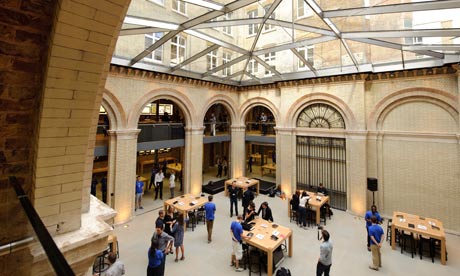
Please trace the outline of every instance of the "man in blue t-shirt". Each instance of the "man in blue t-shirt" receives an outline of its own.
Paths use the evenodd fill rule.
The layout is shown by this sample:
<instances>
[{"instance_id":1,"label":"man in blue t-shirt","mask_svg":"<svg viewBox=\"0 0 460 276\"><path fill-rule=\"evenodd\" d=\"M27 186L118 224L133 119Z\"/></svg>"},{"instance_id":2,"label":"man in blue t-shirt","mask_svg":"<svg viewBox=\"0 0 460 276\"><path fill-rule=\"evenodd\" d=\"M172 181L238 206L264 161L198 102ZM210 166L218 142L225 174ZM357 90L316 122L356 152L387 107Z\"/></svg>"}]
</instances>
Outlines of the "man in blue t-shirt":
<instances>
[{"instance_id":1,"label":"man in blue t-shirt","mask_svg":"<svg viewBox=\"0 0 460 276\"><path fill-rule=\"evenodd\" d=\"M135 184L136 193L135 210L136 211L139 207L139 209L143 209L142 204L142 200L143 190L144 184L142 180L141 182L140 176L137 176L136 185Z\"/></svg>"},{"instance_id":2,"label":"man in blue t-shirt","mask_svg":"<svg viewBox=\"0 0 460 276\"><path fill-rule=\"evenodd\" d=\"M212 194L208 196L208 201L204 206L206 217L206 221L208 237L208 243L211 243L212 239L212 234L213 224L215 217L216 206L214 202L212 202L213 198Z\"/></svg>"},{"instance_id":3,"label":"man in blue t-shirt","mask_svg":"<svg viewBox=\"0 0 460 276\"><path fill-rule=\"evenodd\" d=\"M371 251L370 246L369 229L368 229L371 225L372 224L371 219L372 216L375 216L377 220L377 223L381 223L382 221L382 219L378 213L376 205L372 205L371 208L371 210L367 211L365 215L366 225L367 235L366 240L367 238L367 245L368 251Z\"/></svg>"},{"instance_id":4,"label":"man in blue t-shirt","mask_svg":"<svg viewBox=\"0 0 460 276\"><path fill-rule=\"evenodd\" d=\"M368 230L371 244L370 246L371 248L373 265L369 266L370 269L377 270L381 267L381 254L380 249L383 243L384 239L384 232L381 226L377 224L378 221L376 216L371 216L371 221L372 225L368 227Z\"/></svg>"},{"instance_id":5,"label":"man in blue t-shirt","mask_svg":"<svg viewBox=\"0 0 460 276\"><path fill-rule=\"evenodd\" d=\"M239 267L239 262L242 258L242 239L243 229L241 223L243 219L242 215L237 215L237 220L232 222L230 229L230 231L232 239L232 259L231 266L235 265L235 271L239 272L243 271L243 268Z\"/></svg>"}]
</instances>

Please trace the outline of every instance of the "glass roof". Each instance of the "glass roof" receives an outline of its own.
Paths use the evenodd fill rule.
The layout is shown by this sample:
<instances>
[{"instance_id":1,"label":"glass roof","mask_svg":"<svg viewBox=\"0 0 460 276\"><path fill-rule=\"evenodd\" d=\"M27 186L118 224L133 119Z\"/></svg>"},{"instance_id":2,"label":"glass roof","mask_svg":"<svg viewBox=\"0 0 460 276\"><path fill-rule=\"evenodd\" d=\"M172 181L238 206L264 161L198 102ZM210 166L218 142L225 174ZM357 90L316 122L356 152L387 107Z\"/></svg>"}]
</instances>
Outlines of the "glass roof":
<instances>
[{"instance_id":1,"label":"glass roof","mask_svg":"<svg viewBox=\"0 0 460 276\"><path fill-rule=\"evenodd\" d=\"M460 0L431 1L385 0L349 0L345 1L325 0L214 0L132 0L118 39L112 60L113 64L238 86L265 84L281 81L365 72L380 72L439 66L460 61Z\"/></svg>"}]
</instances>

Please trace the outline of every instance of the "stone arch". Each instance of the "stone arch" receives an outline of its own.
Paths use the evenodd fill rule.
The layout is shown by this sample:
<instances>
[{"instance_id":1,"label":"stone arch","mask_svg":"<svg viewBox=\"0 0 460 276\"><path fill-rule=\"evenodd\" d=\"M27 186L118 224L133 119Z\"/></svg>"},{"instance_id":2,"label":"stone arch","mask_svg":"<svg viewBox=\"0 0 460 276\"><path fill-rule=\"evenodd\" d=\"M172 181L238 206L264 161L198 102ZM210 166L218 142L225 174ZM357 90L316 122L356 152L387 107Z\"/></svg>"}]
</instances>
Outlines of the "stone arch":
<instances>
[{"instance_id":1,"label":"stone arch","mask_svg":"<svg viewBox=\"0 0 460 276\"><path fill-rule=\"evenodd\" d=\"M356 128L356 120L354 115L352 111L349 107L344 101L337 97L329 94L319 92L321 93L313 93L302 97L295 101L291 106L285 117L286 127L296 128L297 119L301 112L308 106L314 103L324 103L333 106L340 114L344 120L346 129L352 129Z\"/></svg>"},{"instance_id":2,"label":"stone arch","mask_svg":"<svg viewBox=\"0 0 460 276\"><path fill-rule=\"evenodd\" d=\"M378 102L370 114L367 126L368 130L376 130L380 129L385 118L389 113L397 107L405 103L419 101L429 102L439 106L448 112L457 123L458 121L458 104L457 97L446 92L431 88L421 87L415 87L397 91L385 97Z\"/></svg>"},{"instance_id":3,"label":"stone arch","mask_svg":"<svg viewBox=\"0 0 460 276\"><path fill-rule=\"evenodd\" d=\"M136 129L142 109L147 103L160 99L166 99L174 101L182 110L184 114L185 118L184 117L186 126L197 126L201 123L198 119L196 114L194 106L190 99L178 91L173 89L163 88L159 88L161 89L156 89L144 94L133 106L131 110L128 115L127 124L128 129Z\"/></svg>"},{"instance_id":4,"label":"stone arch","mask_svg":"<svg viewBox=\"0 0 460 276\"><path fill-rule=\"evenodd\" d=\"M226 95L218 95L214 97L213 97L206 102L200 116L202 123L203 121L207 111L215 104L220 104L224 105L229 112L230 118L233 125L238 119L237 109L236 111L234 107L237 106L237 105L234 100L230 97Z\"/></svg>"},{"instance_id":5,"label":"stone arch","mask_svg":"<svg viewBox=\"0 0 460 276\"><path fill-rule=\"evenodd\" d=\"M101 104L105 109L109 118L110 126L110 130L126 129L127 121L126 114L122 106L116 97L109 90L105 89L104 92Z\"/></svg>"},{"instance_id":6,"label":"stone arch","mask_svg":"<svg viewBox=\"0 0 460 276\"><path fill-rule=\"evenodd\" d=\"M279 123L280 117L279 110L274 104L265 98L259 97L255 97L246 101L241 105L240 112L240 116L238 122L241 125L245 125L245 119L248 113L251 109L252 108L259 105L265 107L271 111L275 119L277 126ZM236 125L236 120L235 123Z\"/></svg>"}]
</instances>

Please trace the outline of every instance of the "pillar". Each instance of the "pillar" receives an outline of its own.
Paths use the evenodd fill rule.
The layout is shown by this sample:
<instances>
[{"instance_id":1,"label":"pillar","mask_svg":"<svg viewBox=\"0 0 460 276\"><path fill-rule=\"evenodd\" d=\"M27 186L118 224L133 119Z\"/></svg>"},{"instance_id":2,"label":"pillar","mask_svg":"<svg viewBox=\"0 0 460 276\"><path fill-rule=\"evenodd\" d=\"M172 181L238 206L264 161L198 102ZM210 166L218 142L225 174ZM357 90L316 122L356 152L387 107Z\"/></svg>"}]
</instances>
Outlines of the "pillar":
<instances>
[{"instance_id":1,"label":"pillar","mask_svg":"<svg viewBox=\"0 0 460 276\"><path fill-rule=\"evenodd\" d=\"M295 135L293 135L293 128L279 128L275 128L276 134L276 148L277 160L276 181L276 185L280 185L283 192L287 195L291 195L296 189L296 165L295 142Z\"/></svg>"},{"instance_id":2,"label":"pillar","mask_svg":"<svg viewBox=\"0 0 460 276\"><path fill-rule=\"evenodd\" d=\"M137 137L140 131L139 129L133 129L131 130L109 130L109 148L108 177L107 204L113 208L117 213L115 220L115 224L120 224L131 220L134 215L135 191L134 187L136 179L137 149Z\"/></svg>"},{"instance_id":3,"label":"pillar","mask_svg":"<svg viewBox=\"0 0 460 276\"><path fill-rule=\"evenodd\" d=\"M356 215L364 215L366 210L367 194L367 161L366 132L348 132L346 136L347 171L347 210Z\"/></svg>"},{"instance_id":4,"label":"pillar","mask_svg":"<svg viewBox=\"0 0 460 276\"><path fill-rule=\"evenodd\" d=\"M237 177L244 176L246 171L246 163L245 140L245 132L246 128L243 124L242 126L231 126L231 153L232 159L231 168L229 169L230 177Z\"/></svg>"},{"instance_id":5,"label":"pillar","mask_svg":"<svg viewBox=\"0 0 460 276\"><path fill-rule=\"evenodd\" d=\"M203 159L203 143L204 129L203 125L198 127L185 127L185 147L183 173L184 193L191 193L196 195L201 193L202 189L203 179L202 175Z\"/></svg>"}]
</instances>

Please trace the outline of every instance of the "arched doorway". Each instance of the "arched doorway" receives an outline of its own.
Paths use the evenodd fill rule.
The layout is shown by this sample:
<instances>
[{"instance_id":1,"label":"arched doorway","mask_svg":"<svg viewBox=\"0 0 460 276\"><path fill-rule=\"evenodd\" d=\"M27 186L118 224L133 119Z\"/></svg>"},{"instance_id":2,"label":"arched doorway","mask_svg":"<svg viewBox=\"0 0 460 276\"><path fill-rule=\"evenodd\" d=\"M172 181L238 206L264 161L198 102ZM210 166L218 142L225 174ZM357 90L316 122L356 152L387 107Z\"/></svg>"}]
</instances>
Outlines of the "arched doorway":
<instances>
[{"instance_id":1,"label":"arched doorway","mask_svg":"<svg viewBox=\"0 0 460 276\"><path fill-rule=\"evenodd\" d=\"M274 128L276 124L275 118L272 112L265 106L257 105L252 108L247 114L245 119L246 131L245 145L246 153L246 177L259 178L272 183L276 183L276 134Z\"/></svg>"},{"instance_id":2,"label":"arched doorway","mask_svg":"<svg viewBox=\"0 0 460 276\"><path fill-rule=\"evenodd\" d=\"M231 120L229 111L226 106L220 103L215 103L206 112L203 123L205 128L204 130L203 149L203 183L207 183L209 181L219 180L225 178L229 178L231 158L230 153L230 144L231 140L230 131Z\"/></svg>"},{"instance_id":3,"label":"arched doorway","mask_svg":"<svg viewBox=\"0 0 460 276\"><path fill-rule=\"evenodd\" d=\"M297 135L296 140L296 189L315 191L321 182L329 192L331 206L343 210L347 209L346 194L347 189L346 149L346 142L345 138L309 136L305 135ZM301 128L345 129L345 123L341 114L332 106L322 103L314 103L304 108L300 113L297 119L296 126Z\"/></svg>"},{"instance_id":4,"label":"arched doorway","mask_svg":"<svg viewBox=\"0 0 460 276\"><path fill-rule=\"evenodd\" d=\"M144 197L149 199L144 201L144 212L161 206L163 201L179 194L183 191L183 169L185 145L185 134L184 129L185 125L184 114L180 107L174 101L167 99L159 99L145 105L143 108L139 117L138 128L141 130L137 138L137 173L145 183L144 190ZM155 182L155 175L161 171L164 177L161 187L158 187L158 194L156 193ZM173 174L174 181L175 187L170 187L170 178ZM138 213L143 211L137 210Z\"/></svg>"}]
</instances>

